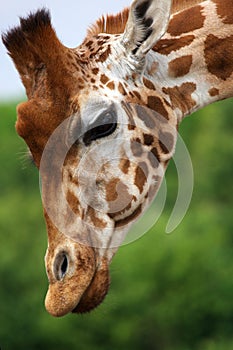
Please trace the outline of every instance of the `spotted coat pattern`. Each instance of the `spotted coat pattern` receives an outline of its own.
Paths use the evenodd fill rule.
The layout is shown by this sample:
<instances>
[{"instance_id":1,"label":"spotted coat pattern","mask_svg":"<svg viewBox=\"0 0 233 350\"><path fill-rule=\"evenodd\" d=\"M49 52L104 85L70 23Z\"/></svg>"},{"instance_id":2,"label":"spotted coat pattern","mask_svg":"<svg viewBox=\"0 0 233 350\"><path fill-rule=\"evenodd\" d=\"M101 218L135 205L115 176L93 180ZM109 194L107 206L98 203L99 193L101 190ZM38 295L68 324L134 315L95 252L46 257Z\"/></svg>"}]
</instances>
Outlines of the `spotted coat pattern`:
<instances>
[{"instance_id":1,"label":"spotted coat pattern","mask_svg":"<svg viewBox=\"0 0 233 350\"><path fill-rule=\"evenodd\" d=\"M18 70L27 93L28 101L20 104L17 110L18 117L16 127L18 134L24 138L41 173L44 211L49 241L46 257L46 265L49 287L45 302L47 310L54 316L62 316L69 312L84 313L99 305L107 293L109 285L109 264L130 226L143 212L157 192L168 163L174 152L179 124L184 117L210 103L232 96L233 84L233 0L180 1L134 0L130 8L117 15L99 19L89 31L83 43L76 49L68 49L58 39L52 26L49 13L42 9L26 18L20 18L20 25L3 35L3 41ZM97 123L107 119L104 128ZM161 8L163 16L156 15Z\"/></svg>"}]
</instances>

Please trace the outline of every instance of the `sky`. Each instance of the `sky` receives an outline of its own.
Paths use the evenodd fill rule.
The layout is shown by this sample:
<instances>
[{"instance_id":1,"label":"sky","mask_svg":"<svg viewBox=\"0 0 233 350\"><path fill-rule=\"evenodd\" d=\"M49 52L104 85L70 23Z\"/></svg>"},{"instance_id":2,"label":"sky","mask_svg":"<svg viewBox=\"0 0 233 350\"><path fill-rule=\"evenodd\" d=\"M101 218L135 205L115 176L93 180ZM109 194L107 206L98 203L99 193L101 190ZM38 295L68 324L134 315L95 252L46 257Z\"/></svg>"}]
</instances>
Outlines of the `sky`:
<instances>
[{"instance_id":1,"label":"sky","mask_svg":"<svg viewBox=\"0 0 233 350\"><path fill-rule=\"evenodd\" d=\"M67 0L63 1L59 0L22 0L18 1L12 0L7 0L2 2L0 12L0 29L1 33L19 24L19 17L25 17L29 13L34 11L44 6L50 10L52 17L52 22L59 38L63 43L65 45L69 47L75 47L79 45L85 36L86 31L88 27L104 14L109 13L116 13L120 11L125 7L129 6L131 2L130 0ZM0 40L0 100L8 100L21 97L24 93L24 90L17 72L11 60L7 54L4 46Z\"/></svg>"}]
</instances>

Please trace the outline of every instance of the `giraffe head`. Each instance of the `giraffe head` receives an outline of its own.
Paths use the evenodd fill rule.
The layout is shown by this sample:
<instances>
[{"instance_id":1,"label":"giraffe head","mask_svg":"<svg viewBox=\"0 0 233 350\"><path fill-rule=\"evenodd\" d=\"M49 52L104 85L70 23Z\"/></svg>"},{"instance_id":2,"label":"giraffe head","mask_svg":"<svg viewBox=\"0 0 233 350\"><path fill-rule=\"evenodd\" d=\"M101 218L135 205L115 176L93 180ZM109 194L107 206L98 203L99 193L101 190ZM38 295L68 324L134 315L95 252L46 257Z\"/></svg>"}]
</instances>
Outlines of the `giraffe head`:
<instances>
[{"instance_id":1,"label":"giraffe head","mask_svg":"<svg viewBox=\"0 0 233 350\"><path fill-rule=\"evenodd\" d=\"M47 310L54 316L62 316L69 312L85 312L95 308L104 298L109 288L109 264L130 226L140 215L157 192L167 164L173 153L176 135L176 121L168 104L164 103L152 82L146 78L145 71L156 70L156 62L150 63L150 50L158 41L166 30L170 15L171 1L147 0L134 0L130 8L115 17L99 20L89 32L83 43L77 49L69 49L59 41L51 24L49 13L45 10L41 10L25 19L20 18L20 25L3 36L3 41L19 72L27 93L28 101L20 104L17 109L18 117L16 127L18 134L25 140L40 171L43 203L48 235L48 247L45 260L49 284L49 288L45 302Z\"/></svg>"}]
</instances>

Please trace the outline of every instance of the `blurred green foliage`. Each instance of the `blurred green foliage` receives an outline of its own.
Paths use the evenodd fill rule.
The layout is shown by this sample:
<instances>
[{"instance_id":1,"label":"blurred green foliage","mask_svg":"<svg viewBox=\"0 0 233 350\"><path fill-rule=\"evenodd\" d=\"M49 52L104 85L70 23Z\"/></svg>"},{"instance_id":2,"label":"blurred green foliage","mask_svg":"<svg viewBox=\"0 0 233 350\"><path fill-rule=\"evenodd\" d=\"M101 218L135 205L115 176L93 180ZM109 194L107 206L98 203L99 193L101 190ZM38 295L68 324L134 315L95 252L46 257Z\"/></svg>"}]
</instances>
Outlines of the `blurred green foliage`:
<instances>
[{"instance_id":1,"label":"blurred green foliage","mask_svg":"<svg viewBox=\"0 0 233 350\"><path fill-rule=\"evenodd\" d=\"M120 248L111 265L112 285L105 301L98 309L87 315L69 315L61 319L55 319L46 313L43 302L47 287L47 282L43 258L46 248L46 233L42 212L37 171L26 158L26 148L23 141L17 136L14 128L16 104L1 104L0 109L0 192L1 198L0 215L0 346L2 350L28 349L59 350L135 349L154 350L233 350L233 208L233 183L232 179L233 161L232 153L233 147L232 137L233 125L233 101L229 100L208 107L185 120L182 125L180 132L190 152L194 168L195 184L192 201L187 214L178 228L170 235L165 234L165 227L172 209L177 191L177 177L174 164L170 165L166 176L168 188L167 203L162 215L154 227L140 239L133 243Z\"/></svg>"}]
</instances>

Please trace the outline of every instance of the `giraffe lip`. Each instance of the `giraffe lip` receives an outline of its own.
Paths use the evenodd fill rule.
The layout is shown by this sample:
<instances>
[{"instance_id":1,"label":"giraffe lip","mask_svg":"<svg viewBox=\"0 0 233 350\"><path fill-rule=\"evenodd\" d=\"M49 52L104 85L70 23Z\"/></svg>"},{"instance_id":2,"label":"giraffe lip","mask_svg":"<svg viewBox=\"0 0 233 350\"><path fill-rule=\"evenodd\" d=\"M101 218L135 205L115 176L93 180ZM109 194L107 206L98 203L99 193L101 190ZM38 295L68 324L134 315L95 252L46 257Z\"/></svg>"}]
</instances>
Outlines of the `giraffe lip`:
<instances>
[{"instance_id":1,"label":"giraffe lip","mask_svg":"<svg viewBox=\"0 0 233 350\"><path fill-rule=\"evenodd\" d=\"M110 284L110 280L109 273L108 269L99 269L101 270L97 270L90 283L86 290L84 292L76 307L70 312L79 314L83 313L86 313L91 311L101 304L108 292L108 291Z\"/></svg>"}]
</instances>

